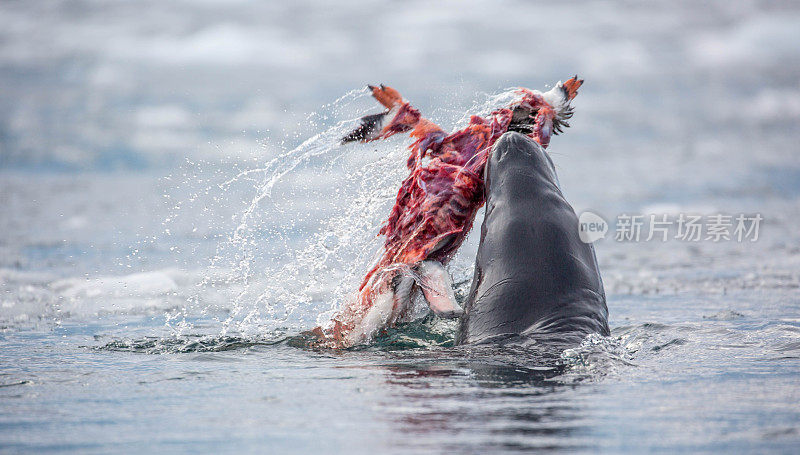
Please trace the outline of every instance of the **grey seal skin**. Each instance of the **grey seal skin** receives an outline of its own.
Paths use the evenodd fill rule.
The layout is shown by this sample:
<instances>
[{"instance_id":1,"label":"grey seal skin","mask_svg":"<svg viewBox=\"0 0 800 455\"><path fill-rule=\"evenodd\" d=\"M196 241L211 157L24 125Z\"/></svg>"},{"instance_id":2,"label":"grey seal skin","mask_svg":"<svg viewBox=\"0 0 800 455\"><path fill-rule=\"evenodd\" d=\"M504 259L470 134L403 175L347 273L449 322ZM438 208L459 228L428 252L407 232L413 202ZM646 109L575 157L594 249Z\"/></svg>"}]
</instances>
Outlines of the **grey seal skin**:
<instances>
[{"instance_id":1,"label":"grey seal skin","mask_svg":"<svg viewBox=\"0 0 800 455\"><path fill-rule=\"evenodd\" d=\"M590 333L609 335L608 314L603 286L593 246L582 242L579 237L577 216L561 192L554 166L550 158L536 142L521 133L507 132L494 144L485 172L486 210L471 289L465 303L457 338L457 344L480 343L536 343L577 344Z\"/></svg>"}]
</instances>

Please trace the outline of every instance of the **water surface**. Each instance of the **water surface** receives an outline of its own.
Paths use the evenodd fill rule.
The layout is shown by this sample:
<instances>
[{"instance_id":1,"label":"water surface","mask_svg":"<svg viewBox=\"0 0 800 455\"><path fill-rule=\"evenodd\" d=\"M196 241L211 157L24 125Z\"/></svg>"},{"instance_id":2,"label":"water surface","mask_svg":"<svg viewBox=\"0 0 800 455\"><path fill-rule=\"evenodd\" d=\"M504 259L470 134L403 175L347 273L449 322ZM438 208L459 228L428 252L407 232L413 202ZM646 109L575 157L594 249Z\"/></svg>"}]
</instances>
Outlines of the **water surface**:
<instances>
[{"instance_id":1,"label":"water surface","mask_svg":"<svg viewBox=\"0 0 800 455\"><path fill-rule=\"evenodd\" d=\"M563 4L424 3L298 2L287 5L247 2L4 2L0 8L0 266L0 451L10 453L239 453L506 453L540 451L590 452L795 453L800 442L800 161L799 11L795 7L754 2L641 4L586 2ZM454 324L425 317L369 345L342 352L302 350L290 338L328 316L367 269L379 240L374 235L404 174L404 140L344 149L331 145L352 120L376 108L358 89L367 83L392 83L433 119L449 129L511 85L540 88L578 72L585 79L570 130L554 139L550 148L566 195L577 211L590 210L612 221L619 214L762 214L759 240L616 242L611 235L595 244L608 296L612 334L566 351L453 347ZM451 267L461 297L466 292L478 239L470 237Z\"/></svg>"}]
</instances>

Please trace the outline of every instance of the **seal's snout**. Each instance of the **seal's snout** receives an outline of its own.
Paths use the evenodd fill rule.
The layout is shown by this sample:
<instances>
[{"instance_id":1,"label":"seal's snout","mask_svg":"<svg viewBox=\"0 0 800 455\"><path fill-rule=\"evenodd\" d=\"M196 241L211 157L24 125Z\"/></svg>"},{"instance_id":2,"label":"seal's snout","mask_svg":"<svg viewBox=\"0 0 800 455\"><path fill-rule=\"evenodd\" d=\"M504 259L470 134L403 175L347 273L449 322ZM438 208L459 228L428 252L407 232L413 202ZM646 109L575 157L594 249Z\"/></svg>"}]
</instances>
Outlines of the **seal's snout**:
<instances>
[{"instance_id":1,"label":"seal's snout","mask_svg":"<svg viewBox=\"0 0 800 455\"><path fill-rule=\"evenodd\" d=\"M501 200L512 201L512 205L519 206L519 201L528 200L539 197L545 193L560 193L560 186L554 164L549 156L538 142L523 134L515 132L507 132L495 143L484 171L485 193L488 201L487 212L493 207L492 203ZM532 207L529 213L536 213L540 208Z\"/></svg>"},{"instance_id":2,"label":"seal's snout","mask_svg":"<svg viewBox=\"0 0 800 455\"><path fill-rule=\"evenodd\" d=\"M496 160L502 160L510 155L526 155L530 156L537 155L544 155L543 149L536 141L521 133L517 132L505 132L495 144L495 149L492 154L492 158Z\"/></svg>"},{"instance_id":3,"label":"seal's snout","mask_svg":"<svg viewBox=\"0 0 800 455\"><path fill-rule=\"evenodd\" d=\"M552 161L541 145L526 135L516 132L507 132L497 141L492 151L487 170L497 177L514 169L521 169L528 173L532 171L557 184L557 179Z\"/></svg>"}]
</instances>

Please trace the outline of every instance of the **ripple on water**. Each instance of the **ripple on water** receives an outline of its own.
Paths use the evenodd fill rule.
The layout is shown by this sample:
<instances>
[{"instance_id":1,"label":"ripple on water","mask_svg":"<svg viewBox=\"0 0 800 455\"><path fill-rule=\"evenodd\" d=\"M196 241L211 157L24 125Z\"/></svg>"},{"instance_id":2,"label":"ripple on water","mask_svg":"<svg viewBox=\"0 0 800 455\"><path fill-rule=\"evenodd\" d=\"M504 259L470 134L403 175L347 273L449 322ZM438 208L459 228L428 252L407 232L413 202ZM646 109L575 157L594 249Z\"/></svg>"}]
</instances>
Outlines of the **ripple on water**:
<instances>
[{"instance_id":1,"label":"ripple on water","mask_svg":"<svg viewBox=\"0 0 800 455\"><path fill-rule=\"evenodd\" d=\"M251 348L257 346L270 346L280 344L285 341L287 337L277 338L255 338L231 336L184 335L176 337L146 337L138 339L117 339L100 346L91 347L93 349L103 351L132 352L146 354L164 354L187 353L220 352Z\"/></svg>"}]
</instances>

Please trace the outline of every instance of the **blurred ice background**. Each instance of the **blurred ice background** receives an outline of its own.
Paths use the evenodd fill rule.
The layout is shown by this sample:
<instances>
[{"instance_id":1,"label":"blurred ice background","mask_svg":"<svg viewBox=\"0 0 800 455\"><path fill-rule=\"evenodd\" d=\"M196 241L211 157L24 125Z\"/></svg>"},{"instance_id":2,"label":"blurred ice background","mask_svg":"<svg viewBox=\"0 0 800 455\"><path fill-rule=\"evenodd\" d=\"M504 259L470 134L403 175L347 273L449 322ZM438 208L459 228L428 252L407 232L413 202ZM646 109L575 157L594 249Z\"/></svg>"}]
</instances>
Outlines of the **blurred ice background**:
<instances>
[{"instance_id":1,"label":"blurred ice background","mask_svg":"<svg viewBox=\"0 0 800 455\"><path fill-rule=\"evenodd\" d=\"M634 350L660 352L635 359L647 367L626 373L646 385L640 399L683 419L699 419L694 434L645 412L652 426L672 438L676 446L637 430L635 409L617 409L623 430L588 420L592 444L615 448L626 447L620 432L650 448L717 449L731 445L708 445L707 434L728 441L747 426L750 448L797 441L797 373L800 297L800 8L795 2L564 2L192 1L8 1L0 2L0 316L3 384L46 384L33 393L49 396L54 359L38 360L41 347L63 335L62 350L80 357L88 345L176 333L220 334L235 318L234 332L263 334L309 327L366 266L374 241L346 233L368 234L380 220L403 172L403 140L311 157L280 180L272 197L247 210L264 189L267 163L322 132L337 133L347 121L376 109L370 99L353 92L370 82L391 84L432 119L450 128L491 94L513 86L543 88L576 73L585 79L571 127L550 146L566 194L578 212L589 209L611 221L618 213L761 213L764 217L759 242L599 242L596 247L607 289L614 333ZM674 388L657 393L661 377L689 381L731 368L744 374L725 386L748 395L684 395L676 405ZM457 280L467 278L477 242L471 237L452 268ZM42 447L21 442L37 430L1 428L3 441L23 450ZM8 402L0 407L5 422L17 422L25 413ZM771 396L746 377L771 372ZM707 405L689 417L677 411L696 401ZM38 415L51 407L23 394ZM608 391L603 403L630 392ZM286 306L283 296L305 298ZM244 220L245 236L234 238ZM709 414L722 420L708 427ZM70 437L55 435L54 446ZM703 366L685 359L705 359Z\"/></svg>"}]
</instances>

